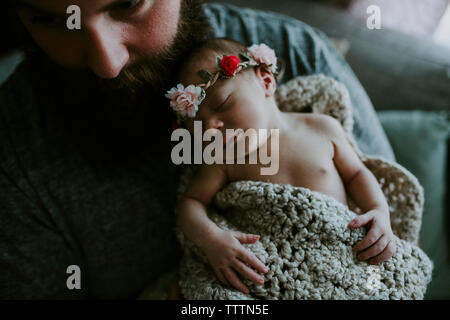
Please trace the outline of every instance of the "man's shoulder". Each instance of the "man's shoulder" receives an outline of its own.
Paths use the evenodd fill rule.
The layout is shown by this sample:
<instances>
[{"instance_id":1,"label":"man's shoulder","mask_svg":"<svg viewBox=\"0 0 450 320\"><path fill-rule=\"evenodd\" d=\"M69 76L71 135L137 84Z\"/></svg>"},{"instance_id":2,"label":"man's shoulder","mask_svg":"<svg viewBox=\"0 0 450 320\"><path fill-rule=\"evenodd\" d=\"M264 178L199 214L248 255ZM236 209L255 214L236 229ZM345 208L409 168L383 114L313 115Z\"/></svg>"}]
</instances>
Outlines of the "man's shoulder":
<instances>
[{"instance_id":1,"label":"man's shoulder","mask_svg":"<svg viewBox=\"0 0 450 320\"><path fill-rule=\"evenodd\" d=\"M295 20L284 15L277 13L269 11L265 11L246 7L240 7L232 4L214 3L207 3L203 5L203 7L205 12L208 16L212 14L217 15L222 18L232 18L236 17L245 18L271 17L276 17L282 20Z\"/></svg>"},{"instance_id":2,"label":"man's shoulder","mask_svg":"<svg viewBox=\"0 0 450 320\"><path fill-rule=\"evenodd\" d=\"M0 107L2 112L2 116L6 118L8 112L20 112L17 109L18 106L23 106L24 101L32 95L32 84L28 67L23 55L19 51L9 56L0 58Z\"/></svg>"},{"instance_id":3,"label":"man's shoulder","mask_svg":"<svg viewBox=\"0 0 450 320\"><path fill-rule=\"evenodd\" d=\"M35 92L30 74L28 63L17 60L17 64L13 69L10 65L9 75L3 74L3 82L0 83L0 113L3 121L0 122L0 126L8 123L11 124L19 119L21 123L29 115L31 115L29 111L30 107L32 107L35 96Z\"/></svg>"},{"instance_id":4,"label":"man's shoulder","mask_svg":"<svg viewBox=\"0 0 450 320\"><path fill-rule=\"evenodd\" d=\"M214 36L219 37L225 37L223 36L233 37L233 34L229 34L231 30L237 33L245 30L247 37L252 38L249 40L257 40L253 38L262 38L273 33L278 33L284 30L293 28L307 33L316 31L315 29L299 20L275 12L258 10L249 8L238 7L230 4L208 3L204 5L204 11L211 25ZM239 37L240 33L235 35Z\"/></svg>"},{"instance_id":5,"label":"man's shoulder","mask_svg":"<svg viewBox=\"0 0 450 320\"><path fill-rule=\"evenodd\" d=\"M6 162L10 161L12 157L15 157L15 150L20 150L23 152L30 149L30 146L39 143L39 130L36 125L38 118L37 98L28 66L27 62L22 62L17 65L15 69L11 69L11 73L0 86L0 133L0 164Z\"/></svg>"},{"instance_id":6,"label":"man's shoulder","mask_svg":"<svg viewBox=\"0 0 450 320\"><path fill-rule=\"evenodd\" d=\"M8 80L15 72L17 68L21 65L24 60L25 56L23 52L18 50L14 50L0 57L0 88L2 87L4 83L8 81Z\"/></svg>"},{"instance_id":7,"label":"man's shoulder","mask_svg":"<svg viewBox=\"0 0 450 320\"><path fill-rule=\"evenodd\" d=\"M258 43L264 43L273 49L276 53L278 57L286 63L286 71L284 75L284 79L288 80L301 74L308 74L317 73L318 58L317 53L324 49L325 46L323 41L324 37L322 32L297 19L280 14L268 11L263 11L246 8L242 8L231 5L215 4L205 4L204 10L211 27L211 37L224 37L233 39L241 42L247 45ZM281 82L286 81L282 79Z\"/></svg>"}]
</instances>

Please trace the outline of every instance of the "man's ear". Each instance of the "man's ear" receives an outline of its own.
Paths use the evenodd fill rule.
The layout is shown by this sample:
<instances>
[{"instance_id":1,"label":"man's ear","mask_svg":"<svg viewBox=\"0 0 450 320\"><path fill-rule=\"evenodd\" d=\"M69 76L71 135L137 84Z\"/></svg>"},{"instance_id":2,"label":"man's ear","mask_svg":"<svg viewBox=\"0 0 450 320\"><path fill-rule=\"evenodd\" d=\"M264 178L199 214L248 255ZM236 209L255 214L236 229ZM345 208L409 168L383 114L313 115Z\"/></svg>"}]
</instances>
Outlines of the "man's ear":
<instances>
[{"instance_id":1,"label":"man's ear","mask_svg":"<svg viewBox=\"0 0 450 320\"><path fill-rule=\"evenodd\" d=\"M261 67L256 67L255 70L255 74L259 83L262 87L265 92L266 97L270 97L274 95L275 92L277 87L275 78L272 73Z\"/></svg>"}]
</instances>

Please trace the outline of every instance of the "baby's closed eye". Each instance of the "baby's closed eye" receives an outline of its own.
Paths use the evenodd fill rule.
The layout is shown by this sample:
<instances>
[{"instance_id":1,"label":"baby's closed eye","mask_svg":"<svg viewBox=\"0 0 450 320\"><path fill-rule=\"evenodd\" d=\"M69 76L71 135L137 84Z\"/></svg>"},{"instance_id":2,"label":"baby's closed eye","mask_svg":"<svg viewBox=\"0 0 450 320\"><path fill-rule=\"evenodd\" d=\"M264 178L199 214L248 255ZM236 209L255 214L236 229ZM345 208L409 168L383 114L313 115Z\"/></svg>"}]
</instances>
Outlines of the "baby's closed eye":
<instances>
[{"instance_id":1,"label":"baby's closed eye","mask_svg":"<svg viewBox=\"0 0 450 320\"><path fill-rule=\"evenodd\" d=\"M218 100L218 101L213 108L213 110L217 112L218 111L224 111L228 105L227 102L228 102L231 95L231 94L224 99L222 99Z\"/></svg>"}]
</instances>

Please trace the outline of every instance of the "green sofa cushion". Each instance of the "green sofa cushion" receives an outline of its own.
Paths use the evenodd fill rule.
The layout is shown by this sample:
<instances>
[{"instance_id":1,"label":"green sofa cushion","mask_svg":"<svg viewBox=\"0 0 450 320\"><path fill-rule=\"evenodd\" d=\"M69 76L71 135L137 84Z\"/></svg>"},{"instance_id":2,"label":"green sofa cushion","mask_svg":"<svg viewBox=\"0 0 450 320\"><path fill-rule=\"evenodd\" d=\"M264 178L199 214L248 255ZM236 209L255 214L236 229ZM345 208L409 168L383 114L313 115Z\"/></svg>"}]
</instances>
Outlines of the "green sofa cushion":
<instances>
[{"instance_id":1,"label":"green sofa cushion","mask_svg":"<svg viewBox=\"0 0 450 320\"><path fill-rule=\"evenodd\" d=\"M447 113L416 111L386 111L377 113L390 141L398 162L414 174L418 179L424 188L425 194L425 200L423 218L420 239L421 248L430 256L434 263L433 280L429 287L426 298L431 299L450 298L450 277L447 273L450 269L448 237L448 218L446 214L446 195L448 191L446 184L447 154L447 143L450 131L450 125Z\"/></svg>"}]
</instances>

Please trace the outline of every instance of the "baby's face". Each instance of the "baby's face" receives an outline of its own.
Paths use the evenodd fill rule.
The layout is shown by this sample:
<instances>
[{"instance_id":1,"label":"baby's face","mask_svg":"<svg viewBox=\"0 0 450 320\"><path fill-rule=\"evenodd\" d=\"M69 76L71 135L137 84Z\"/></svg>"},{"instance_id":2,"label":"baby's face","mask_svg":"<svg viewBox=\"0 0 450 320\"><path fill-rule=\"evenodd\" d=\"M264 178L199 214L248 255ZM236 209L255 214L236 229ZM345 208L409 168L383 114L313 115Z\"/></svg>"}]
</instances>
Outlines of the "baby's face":
<instances>
[{"instance_id":1,"label":"baby's face","mask_svg":"<svg viewBox=\"0 0 450 320\"><path fill-rule=\"evenodd\" d=\"M206 97L200 105L195 118L186 120L185 125L192 134L194 126L194 121L202 121L203 132L209 129L216 129L221 131L224 138L224 143L228 142L226 135L226 129L242 129L245 131L248 129L259 129L266 128L269 119L266 111L268 101L263 88L257 80L254 69L250 69L236 75L235 78L219 80L211 87L206 92Z\"/></svg>"}]
</instances>

